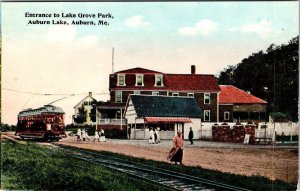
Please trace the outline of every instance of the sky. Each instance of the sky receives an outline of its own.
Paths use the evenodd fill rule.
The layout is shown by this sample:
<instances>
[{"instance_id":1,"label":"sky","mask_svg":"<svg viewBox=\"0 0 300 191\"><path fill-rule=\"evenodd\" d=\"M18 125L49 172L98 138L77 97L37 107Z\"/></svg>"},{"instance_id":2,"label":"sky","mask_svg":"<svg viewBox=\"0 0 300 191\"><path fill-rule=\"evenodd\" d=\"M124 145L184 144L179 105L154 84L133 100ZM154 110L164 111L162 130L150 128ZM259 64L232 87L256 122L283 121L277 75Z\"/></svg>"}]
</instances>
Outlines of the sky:
<instances>
[{"instance_id":1,"label":"sky","mask_svg":"<svg viewBox=\"0 0 300 191\"><path fill-rule=\"evenodd\" d=\"M53 105L60 107L66 112L65 124L71 123L75 105L91 92L98 101L105 101L109 99L108 75L114 72L131 68L140 67L165 73L178 73L189 74L191 65L196 65L196 74L212 74L216 75L226 67L237 64L250 55L261 50L265 51L272 43L279 45L284 44L299 34L299 1L280 2L276 1L260 2L235 2L144 2L64 2L40 3L32 2L22 3L2 2L1 15L2 39L2 122L16 126L18 113L22 110L28 108L37 108L59 99ZM72 25L72 20L93 21L96 25ZM25 17L26 13L35 14L51 14L51 18L31 17ZM30 24L29 20L50 21L50 24ZM53 24L52 19L56 22L60 20L67 21L68 25ZM110 14L111 18L98 18L99 12L103 15ZM79 18L81 13L88 17L94 14L96 18ZM107 21L110 25L98 25L99 20ZM114 48L114 66L112 69L112 48ZM76 14L75 18L65 17L70 14ZM60 16L54 17L54 13Z\"/></svg>"}]
</instances>

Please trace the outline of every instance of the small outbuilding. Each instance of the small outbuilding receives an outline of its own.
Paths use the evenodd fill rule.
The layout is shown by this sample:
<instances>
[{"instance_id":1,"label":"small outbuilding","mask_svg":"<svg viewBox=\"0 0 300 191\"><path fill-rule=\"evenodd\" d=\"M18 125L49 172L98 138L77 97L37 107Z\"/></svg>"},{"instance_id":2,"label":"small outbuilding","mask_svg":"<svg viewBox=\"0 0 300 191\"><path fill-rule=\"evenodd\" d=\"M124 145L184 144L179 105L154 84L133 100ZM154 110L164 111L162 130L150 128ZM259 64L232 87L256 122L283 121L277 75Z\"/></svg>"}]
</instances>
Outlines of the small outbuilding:
<instances>
[{"instance_id":1,"label":"small outbuilding","mask_svg":"<svg viewBox=\"0 0 300 191\"><path fill-rule=\"evenodd\" d=\"M194 98L186 97L153 96L151 95L129 95L125 109L124 116L127 121L128 132L130 139L149 139L149 129L158 129L159 131L160 139L172 139L175 134L180 130L183 134L185 139L187 139L190 127L192 127L194 134L194 138L196 139L200 137L201 122L202 112L199 106Z\"/></svg>"},{"instance_id":2,"label":"small outbuilding","mask_svg":"<svg viewBox=\"0 0 300 191\"><path fill-rule=\"evenodd\" d=\"M266 110L267 102L257 97L234 86L230 85L220 85L221 91L219 95L219 121L222 122L265 122L266 120Z\"/></svg>"}]
</instances>

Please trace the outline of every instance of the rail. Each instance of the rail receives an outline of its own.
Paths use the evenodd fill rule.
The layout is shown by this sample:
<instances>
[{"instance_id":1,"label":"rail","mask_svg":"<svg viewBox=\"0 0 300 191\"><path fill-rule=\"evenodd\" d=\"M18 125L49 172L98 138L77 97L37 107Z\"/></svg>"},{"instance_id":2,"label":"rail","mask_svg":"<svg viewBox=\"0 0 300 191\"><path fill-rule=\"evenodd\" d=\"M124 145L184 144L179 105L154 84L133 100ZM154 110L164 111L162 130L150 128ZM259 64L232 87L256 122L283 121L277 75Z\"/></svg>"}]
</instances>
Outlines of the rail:
<instances>
[{"instance_id":1,"label":"rail","mask_svg":"<svg viewBox=\"0 0 300 191\"><path fill-rule=\"evenodd\" d=\"M57 145L60 150L67 156L75 158L89 162L98 164L114 170L116 170L127 174L134 178L139 179L143 179L152 182L161 186L169 190L184 190L217 191L248 191L245 189L205 179L200 178L193 176L164 169L151 166L114 157L108 156L94 152L68 146Z\"/></svg>"}]
</instances>

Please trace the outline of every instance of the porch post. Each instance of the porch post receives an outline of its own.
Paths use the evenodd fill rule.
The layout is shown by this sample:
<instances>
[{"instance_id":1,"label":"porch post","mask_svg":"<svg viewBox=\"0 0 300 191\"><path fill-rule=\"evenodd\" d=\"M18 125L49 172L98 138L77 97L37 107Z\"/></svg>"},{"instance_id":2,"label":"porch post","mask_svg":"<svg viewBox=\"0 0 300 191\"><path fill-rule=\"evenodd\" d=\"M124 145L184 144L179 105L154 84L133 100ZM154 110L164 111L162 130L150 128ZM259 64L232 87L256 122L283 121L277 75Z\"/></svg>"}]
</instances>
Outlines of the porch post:
<instances>
[{"instance_id":1,"label":"porch post","mask_svg":"<svg viewBox=\"0 0 300 191\"><path fill-rule=\"evenodd\" d=\"M122 130L122 107L119 109L121 110L120 113L121 114L120 119L120 130Z\"/></svg>"},{"instance_id":2,"label":"porch post","mask_svg":"<svg viewBox=\"0 0 300 191\"><path fill-rule=\"evenodd\" d=\"M145 130L146 132L145 125L145 118L143 119L144 121L144 139L146 139L146 135L145 137L146 133Z\"/></svg>"}]
</instances>

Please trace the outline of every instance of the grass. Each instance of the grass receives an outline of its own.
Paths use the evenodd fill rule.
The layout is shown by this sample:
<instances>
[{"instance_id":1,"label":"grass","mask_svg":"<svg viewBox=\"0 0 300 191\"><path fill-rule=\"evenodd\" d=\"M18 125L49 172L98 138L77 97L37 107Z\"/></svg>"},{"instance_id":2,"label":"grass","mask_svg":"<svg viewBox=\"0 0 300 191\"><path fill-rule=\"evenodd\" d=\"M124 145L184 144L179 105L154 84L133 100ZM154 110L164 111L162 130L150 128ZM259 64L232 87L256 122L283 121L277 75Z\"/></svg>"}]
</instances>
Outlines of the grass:
<instances>
[{"instance_id":1,"label":"grass","mask_svg":"<svg viewBox=\"0 0 300 191\"><path fill-rule=\"evenodd\" d=\"M67 158L63 155L53 150L55 148L50 148L33 144L29 144L21 145L16 143L6 142L1 144L1 189L8 190L75 190L118 190L122 191L133 190L163 190L163 189L144 181L139 181L133 180L124 174L109 170L98 165L89 163L71 158Z\"/></svg>"},{"instance_id":2,"label":"grass","mask_svg":"<svg viewBox=\"0 0 300 191\"><path fill-rule=\"evenodd\" d=\"M109 170L100 166L71 158L67 158L54 150L56 148L50 148L33 144L27 144L23 145L7 142L1 145L1 157L2 177L1 188L8 190L98 190L163 190L163 189L145 181L137 181L131 179L124 174ZM218 171L208 170L198 167L181 166L173 165L164 162L160 162L131 157L126 156L109 152L99 151L99 153L124 159L130 161L142 163L148 165L155 166L163 169L176 171L215 181L257 191L264 191L268 190L279 191L292 191L296 190L296 185L291 184L280 181L272 181L266 178L258 176L254 176L250 177L237 175L229 173L223 173Z\"/></svg>"},{"instance_id":3,"label":"grass","mask_svg":"<svg viewBox=\"0 0 300 191\"><path fill-rule=\"evenodd\" d=\"M238 175L230 173L225 173L218 171L204 169L200 167L182 166L169 164L169 163L155 161L138 158L130 157L119 154L103 151L93 151L96 153L98 152L105 155L110 156L121 158L129 161L138 162L147 165L158 167L163 169L170 170L196 176L199 178L207 179L218 182L235 186L247 189L258 191L294 191L297 189L297 185L288 183L278 180L272 181L266 178L259 176L250 176L252 177Z\"/></svg>"}]
</instances>

